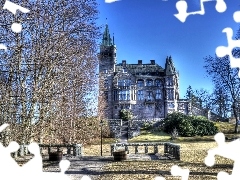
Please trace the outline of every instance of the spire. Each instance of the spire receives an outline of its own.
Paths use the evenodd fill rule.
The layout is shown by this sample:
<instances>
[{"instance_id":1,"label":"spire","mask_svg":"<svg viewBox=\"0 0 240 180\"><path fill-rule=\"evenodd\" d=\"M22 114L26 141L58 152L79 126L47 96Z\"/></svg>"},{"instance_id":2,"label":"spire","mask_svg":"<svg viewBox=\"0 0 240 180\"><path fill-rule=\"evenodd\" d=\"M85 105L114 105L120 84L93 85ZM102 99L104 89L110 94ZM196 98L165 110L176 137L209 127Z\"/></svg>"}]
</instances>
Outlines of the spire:
<instances>
[{"instance_id":1,"label":"spire","mask_svg":"<svg viewBox=\"0 0 240 180\"><path fill-rule=\"evenodd\" d=\"M107 46L111 46L112 44L111 40L112 41L112 39L110 37L109 29L107 23L105 29L105 30L103 34L102 45Z\"/></svg>"},{"instance_id":2,"label":"spire","mask_svg":"<svg viewBox=\"0 0 240 180\"><path fill-rule=\"evenodd\" d=\"M171 57L172 56L166 58L165 69L165 75L171 75L176 74L176 70Z\"/></svg>"},{"instance_id":3,"label":"spire","mask_svg":"<svg viewBox=\"0 0 240 180\"><path fill-rule=\"evenodd\" d=\"M114 32L113 35L113 45L115 45L114 40Z\"/></svg>"}]
</instances>

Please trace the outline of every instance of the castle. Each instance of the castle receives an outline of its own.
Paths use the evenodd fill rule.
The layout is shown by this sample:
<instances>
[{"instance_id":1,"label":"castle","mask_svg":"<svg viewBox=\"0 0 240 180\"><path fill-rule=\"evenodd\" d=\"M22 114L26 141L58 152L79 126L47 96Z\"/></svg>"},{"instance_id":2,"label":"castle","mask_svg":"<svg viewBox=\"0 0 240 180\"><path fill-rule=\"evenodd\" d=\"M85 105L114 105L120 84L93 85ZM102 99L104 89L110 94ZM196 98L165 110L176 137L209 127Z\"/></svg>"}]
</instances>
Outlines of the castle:
<instances>
[{"instance_id":1,"label":"castle","mask_svg":"<svg viewBox=\"0 0 240 180\"><path fill-rule=\"evenodd\" d=\"M171 56L166 58L165 67L163 68L156 63L155 60L150 60L149 64L144 64L139 59L137 64L128 64L126 60L121 60L123 61L117 65L117 49L114 43L114 36L112 39L110 36L108 25L106 25L100 49L99 58L99 78L103 85L99 86L99 90L105 97L106 102L105 113L105 118L110 119L119 119L119 111L122 109L129 109L133 114L135 119L156 119L165 118L167 114L176 111L186 114L190 114L191 105L187 100L179 99L179 74L176 70Z\"/></svg>"}]
</instances>

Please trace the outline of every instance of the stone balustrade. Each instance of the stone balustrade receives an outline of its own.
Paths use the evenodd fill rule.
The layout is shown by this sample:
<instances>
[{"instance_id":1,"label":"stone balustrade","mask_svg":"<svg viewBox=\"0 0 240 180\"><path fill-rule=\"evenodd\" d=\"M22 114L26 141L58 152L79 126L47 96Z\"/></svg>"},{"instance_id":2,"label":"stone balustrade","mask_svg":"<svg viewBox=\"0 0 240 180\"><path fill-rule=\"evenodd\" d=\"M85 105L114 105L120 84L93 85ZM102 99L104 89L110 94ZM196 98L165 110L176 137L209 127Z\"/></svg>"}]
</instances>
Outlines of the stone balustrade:
<instances>
[{"instance_id":1,"label":"stone balustrade","mask_svg":"<svg viewBox=\"0 0 240 180\"><path fill-rule=\"evenodd\" d=\"M68 155L72 155L78 157L83 155L83 148L81 144L51 144L53 145L45 144L39 144L40 152L42 154L43 154L43 150L46 149L48 150L48 155L54 147L54 149L60 150L60 148L67 148L67 153ZM28 150L28 145L20 145L20 146L19 150L13 153L11 153L14 158L15 156L15 158L19 156L22 157L31 153Z\"/></svg>"},{"instance_id":2,"label":"stone balustrade","mask_svg":"<svg viewBox=\"0 0 240 180\"><path fill-rule=\"evenodd\" d=\"M119 149L122 149L128 152L129 155L129 146L134 146L135 148L135 153L136 155L139 151L138 147L144 146L145 152L146 153L148 153L148 148L149 146L153 146L154 150L153 154L154 153L155 154L159 152L158 146L164 146L164 154L169 154L175 158L175 159L180 160L180 146L172 143L164 142L160 142L158 143L119 143L111 144L111 157L113 154L113 152Z\"/></svg>"}]
</instances>

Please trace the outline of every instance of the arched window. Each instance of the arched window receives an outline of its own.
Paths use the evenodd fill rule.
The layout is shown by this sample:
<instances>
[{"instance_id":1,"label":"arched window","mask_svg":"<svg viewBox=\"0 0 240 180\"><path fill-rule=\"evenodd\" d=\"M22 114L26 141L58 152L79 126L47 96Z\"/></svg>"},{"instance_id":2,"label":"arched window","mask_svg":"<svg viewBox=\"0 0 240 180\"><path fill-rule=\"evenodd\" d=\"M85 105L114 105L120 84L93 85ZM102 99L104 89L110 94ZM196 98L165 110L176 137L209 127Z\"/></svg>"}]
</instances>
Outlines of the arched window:
<instances>
[{"instance_id":1,"label":"arched window","mask_svg":"<svg viewBox=\"0 0 240 180\"><path fill-rule=\"evenodd\" d=\"M144 85L144 81L141 79L140 78L137 82L137 86L139 87L143 87Z\"/></svg>"},{"instance_id":2,"label":"arched window","mask_svg":"<svg viewBox=\"0 0 240 180\"><path fill-rule=\"evenodd\" d=\"M146 86L153 86L153 80L149 79L147 79L146 84Z\"/></svg>"}]
</instances>

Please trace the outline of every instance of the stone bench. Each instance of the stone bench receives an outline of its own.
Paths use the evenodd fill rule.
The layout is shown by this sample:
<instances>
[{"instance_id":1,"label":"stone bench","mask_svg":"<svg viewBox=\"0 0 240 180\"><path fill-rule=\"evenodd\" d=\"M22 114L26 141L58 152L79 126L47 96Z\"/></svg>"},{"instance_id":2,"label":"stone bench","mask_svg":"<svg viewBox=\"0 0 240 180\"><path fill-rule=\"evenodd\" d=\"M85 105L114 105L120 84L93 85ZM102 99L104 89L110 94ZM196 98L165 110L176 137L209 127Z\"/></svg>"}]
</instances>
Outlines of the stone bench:
<instances>
[{"instance_id":1,"label":"stone bench","mask_svg":"<svg viewBox=\"0 0 240 180\"><path fill-rule=\"evenodd\" d=\"M121 148L128 152L129 155L129 148L130 146L134 146L135 152L135 154L139 153L139 147L144 146L145 154L149 153L148 152L148 148L149 146L153 146L154 150L153 154L154 153L155 154L159 152L158 146L164 146L164 154L168 154L172 155L175 159L180 160L180 146L175 144L166 142L161 142L163 143L118 143L112 144L110 145L111 149L111 157L113 154L113 152L120 148Z\"/></svg>"},{"instance_id":2,"label":"stone bench","mask_svg":"<svg viewBox=\"0 0 240 180\"><path fill-rule=\"evenodd\" d=\"M54 144L50 145L46 144L39 144L40 152L42 155L44 149L47 149L48 153L49 154L53 148L57 148L57 150L60 150L60 148L65 148L67 149L67 153L68 155L72 155L78 157L83 155L83 148L81 144ZM19 150L13 153L11 153L14 158L15 156L15 158L19 156L22 157L31 153L28 150L28 145L20 145L20 146Z\"/></svg>"}]
</instances>

